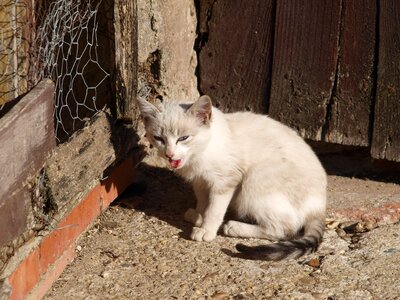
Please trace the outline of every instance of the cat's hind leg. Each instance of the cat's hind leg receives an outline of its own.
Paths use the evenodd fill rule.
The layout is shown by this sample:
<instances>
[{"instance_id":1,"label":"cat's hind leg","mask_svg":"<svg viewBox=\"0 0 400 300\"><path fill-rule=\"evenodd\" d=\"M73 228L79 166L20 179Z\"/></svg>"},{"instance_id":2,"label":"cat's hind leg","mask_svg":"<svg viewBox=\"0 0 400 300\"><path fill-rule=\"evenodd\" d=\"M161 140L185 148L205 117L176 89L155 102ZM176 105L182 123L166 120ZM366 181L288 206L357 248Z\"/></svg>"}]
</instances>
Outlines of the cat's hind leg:
<instances>
[{"instance_id":1,"label":"cat's hind leg","mask_svg":"<svg viewBox=\"0 0 400 300\"><path fill-rule=\"evenodd\" d=\"M267 239L271 241L275 241L279 240L284 237L284 233L276 230L272 228L269 230L261 225L244 223L245 222L234 221L232 220L223 225L223 231L225 235L233 237L250 238L254 238Z\"/></svg>"}]
</instances>

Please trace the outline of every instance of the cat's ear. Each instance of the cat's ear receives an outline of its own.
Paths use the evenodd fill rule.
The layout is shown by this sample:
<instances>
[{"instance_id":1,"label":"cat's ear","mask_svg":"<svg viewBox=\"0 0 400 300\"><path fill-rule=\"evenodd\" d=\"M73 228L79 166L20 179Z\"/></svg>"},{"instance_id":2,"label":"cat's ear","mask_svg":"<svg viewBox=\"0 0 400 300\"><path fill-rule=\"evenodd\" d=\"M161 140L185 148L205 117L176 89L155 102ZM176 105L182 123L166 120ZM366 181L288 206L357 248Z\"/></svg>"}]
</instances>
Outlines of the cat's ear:
<instances>
[{"instance_id":1,"label":"cat's ear","mask_svg":"<svg viewBox=\"0 0 400 300\"><path fill-rule=\"evenodd\" d=\"M203 95L189 108L188 112L194 115L200 120L202 124L206 124L207 125L210 123L212 111L212 104L211 99L208 95Z\"/></svg>"},{"instance_id":2,"label":"cat's ear","mask_svg":"<svg viewBox=\"0 0 400 300\"><path fill-rule=\"evenodd\" d=\"M160 111L158 108L149 102L143 99L139 98L137 98L138 107L139 107L140 114L142 118L145 123L149 121L152 118L156 118L158 114Z\"/></svg>"}]
</instances>

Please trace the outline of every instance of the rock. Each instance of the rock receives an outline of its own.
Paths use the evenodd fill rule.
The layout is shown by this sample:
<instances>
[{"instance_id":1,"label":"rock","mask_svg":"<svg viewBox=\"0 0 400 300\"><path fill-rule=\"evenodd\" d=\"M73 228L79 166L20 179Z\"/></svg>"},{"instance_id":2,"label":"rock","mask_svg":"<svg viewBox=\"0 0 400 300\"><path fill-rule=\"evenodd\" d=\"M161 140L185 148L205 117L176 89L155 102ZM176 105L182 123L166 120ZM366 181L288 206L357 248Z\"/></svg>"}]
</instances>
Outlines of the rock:
<instances>
[{"instance_id":1,"label":"rock","mask_svg":"<svg viewBox=\"0 0 400 300\"><path fill-rule=\"evenodd\" d=\"M306 264L314 268L316 268L320 267L321 263L319 258L315 257L315 258L310 259Z\"/></svg>"}]
</instances>

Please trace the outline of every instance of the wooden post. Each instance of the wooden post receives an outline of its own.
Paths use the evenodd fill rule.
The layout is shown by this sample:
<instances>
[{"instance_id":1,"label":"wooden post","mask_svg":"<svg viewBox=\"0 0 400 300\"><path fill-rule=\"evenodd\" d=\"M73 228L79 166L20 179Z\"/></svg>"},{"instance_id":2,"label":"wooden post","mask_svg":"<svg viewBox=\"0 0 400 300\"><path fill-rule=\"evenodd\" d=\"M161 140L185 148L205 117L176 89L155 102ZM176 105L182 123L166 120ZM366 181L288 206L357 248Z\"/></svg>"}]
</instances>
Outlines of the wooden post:
<instances>
[{"instance_id":1,"label":"wooden post","mask_svg":"<svg viewBox=\"0 0 400 300\"><path fill-rule=\"evenodd\" d=\"M373 104L373 90L375 54L376 30L376 18L377 6L375 0L342 0L339 57L335 82L333 93L331 100L328 104L328 112L324 134L322 138L324 141L347 145L362 146L369 146L370 142Z\"/></svg>"},{"instance_id":2,"label":"wooden post","mask_svg":"<svg viewBox=\"0 0 400 300\"><path fill-rule=\"evenodd\" d=\"M137 88L137 63L138 59L137 30L137 0L115 0L114 8L115 44L116 74L116 84L117 118L130 123L135 117L135 104Z\"/></svg>"},{"instance_id":3,"label":"wooden post","mask_svg":"<svg viewBox=\"0 0 400 300\"><path fill-rule=\"evenodd\" d=\"M216 105L225 111L249 110L261 113L267 111L271 72L274 13L274 1L255 1L250 5L244 1L212 1L202 0L200 4L200 41L198 41L199 53L200 88L202 93L210 95Z\"/></svg>"},{"instance_id":4,"label":"wooden post","mask_svg":"<svg viewBox=\"0 0 400 300\"><path fill-rule=\"evenodd\" d=\"M332 96L338 59L338 48L340 21L340 0L330 1L311 0L307 1L287 0L289 1L277 1L277 5L271 91L269 114L279 120L298 130L303 137L315 140L321 140L328 112L327 107Z\"/></svg>"},{"instance_id":5,"label":"wooden post","mask_svg":"<svg viewBox=\"0 0 400 300\"><path fill-rule=\"evenodd\" d=\"M400 37L399 35L400 21L399 17L400 13L400 5L399 1L389 0L378 1L380 6L379 27L379 51L377 78L377 88L373 134L371 152L372 156L376 158L400 161L400 88L399 84L400 80Z\"/></svg>"}]
</instances>

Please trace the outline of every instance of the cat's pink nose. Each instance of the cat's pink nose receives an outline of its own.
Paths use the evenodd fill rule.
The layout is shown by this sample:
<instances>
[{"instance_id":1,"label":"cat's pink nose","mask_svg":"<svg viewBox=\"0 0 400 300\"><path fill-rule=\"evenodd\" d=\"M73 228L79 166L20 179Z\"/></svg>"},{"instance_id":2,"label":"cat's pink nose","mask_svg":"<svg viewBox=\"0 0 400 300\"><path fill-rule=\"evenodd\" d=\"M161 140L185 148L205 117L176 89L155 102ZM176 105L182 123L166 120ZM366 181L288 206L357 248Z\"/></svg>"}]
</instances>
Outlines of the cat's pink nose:
<instances>
[{"instance_id":1,"label":"cat's pink nose","mask_svg":"<svg viewBox=\"0 0 400 300\"><path fill-rule=\"evenodd\" d=\"M173 159L171 158L175 155L172 153L168 152L164 155L169 159Z\"/></svg>"}]
</instances>

